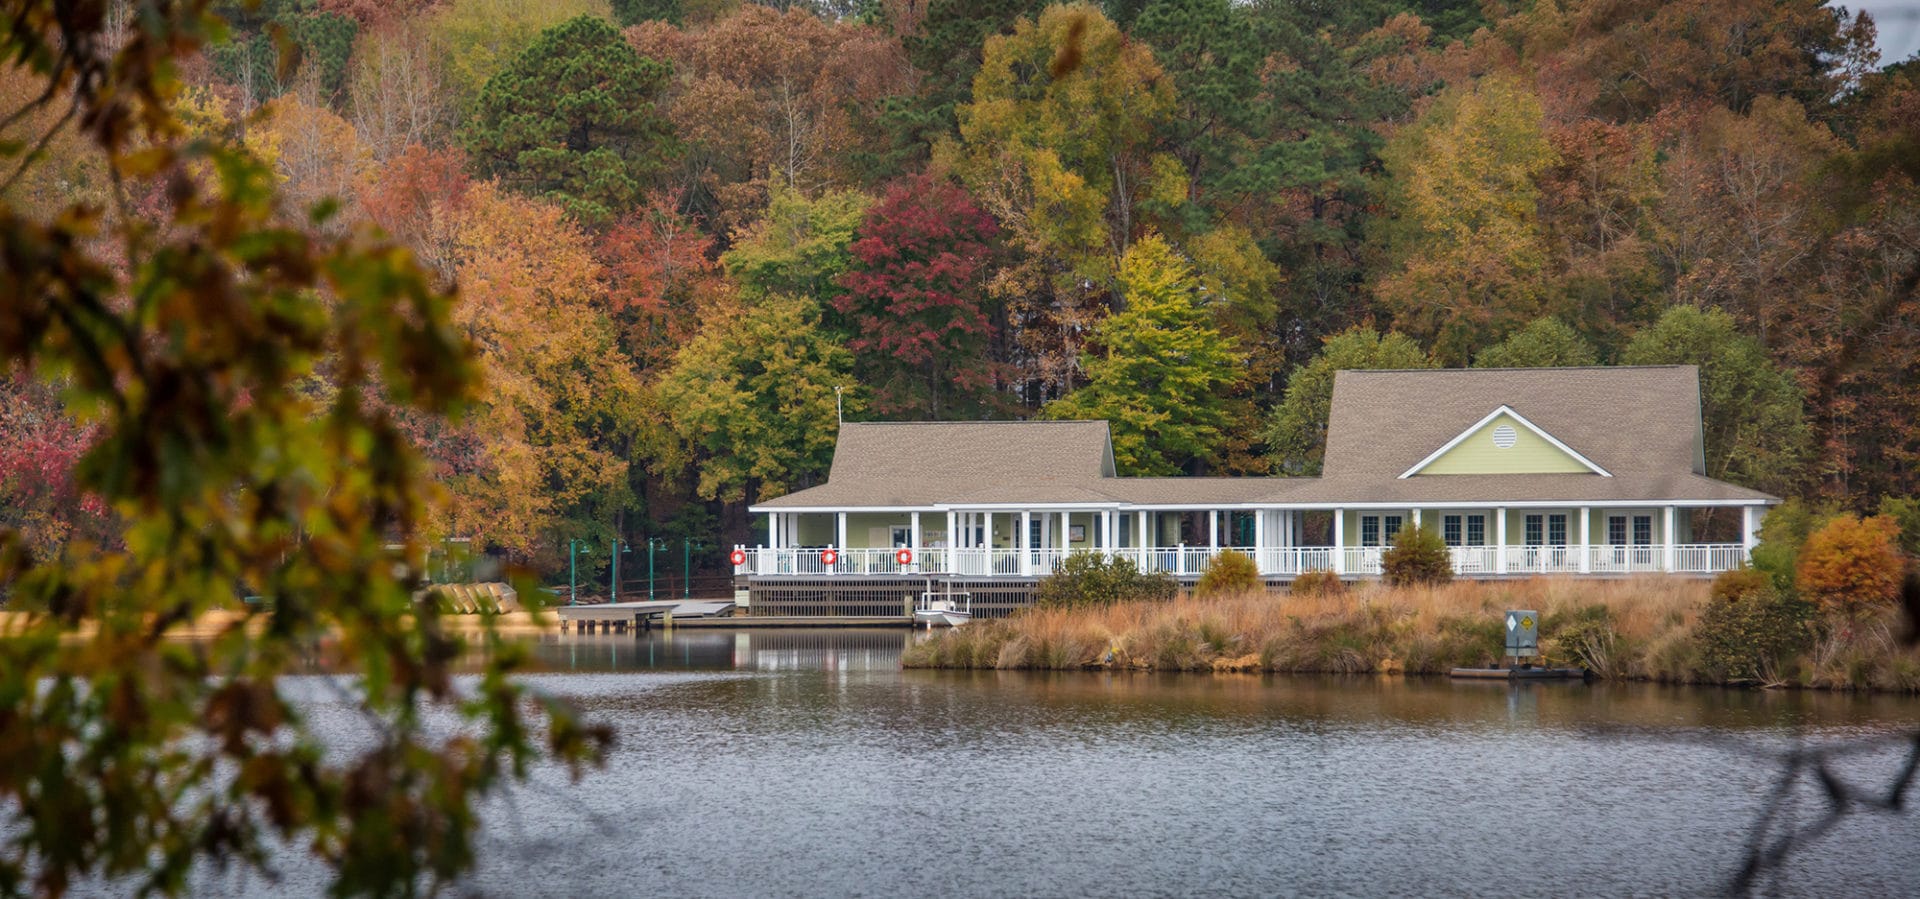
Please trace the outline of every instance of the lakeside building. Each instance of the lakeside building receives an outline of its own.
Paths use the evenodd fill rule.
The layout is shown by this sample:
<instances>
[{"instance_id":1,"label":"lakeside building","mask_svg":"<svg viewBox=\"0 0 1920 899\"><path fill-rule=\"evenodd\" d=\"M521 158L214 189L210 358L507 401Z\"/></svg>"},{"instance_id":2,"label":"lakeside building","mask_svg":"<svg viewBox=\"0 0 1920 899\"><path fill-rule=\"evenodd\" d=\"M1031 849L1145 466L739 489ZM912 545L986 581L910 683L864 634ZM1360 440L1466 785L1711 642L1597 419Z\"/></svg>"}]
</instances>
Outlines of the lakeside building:
<instances>
[{"instance_id":1,"label":"lakeside building","mask_svg":"<svg viewBox=\"0 0 1920 899\"><path fill-rule=\"evenodd\" d=\"M768 520L765 545L736 547L737 570L760 612L767 601L807 606L849 598L820 592L825 584L867 585L863 595L885 609L898 609L901 586L961 579L975 592L994 587L1011 604L1074 552L1103 552L1188 581L1199 576L1217 552L1231 548L1251 556L1268 582L1282 583L1308 570L1327 570L1352 579L1379 576L1381 554L1410 523L1437 530L1448 545L1456 577L1491 578L1538 575L1611 576L1650 572L1708 575L1746 562L1763 512L1779 498L1706 477L1697 369L1693 365L1519 369L1340 371L1335 378L1322 475L1315 477L1119 477L1105 421L844 423L826 483L751 506Z\"/></svg>"}]
</instances>

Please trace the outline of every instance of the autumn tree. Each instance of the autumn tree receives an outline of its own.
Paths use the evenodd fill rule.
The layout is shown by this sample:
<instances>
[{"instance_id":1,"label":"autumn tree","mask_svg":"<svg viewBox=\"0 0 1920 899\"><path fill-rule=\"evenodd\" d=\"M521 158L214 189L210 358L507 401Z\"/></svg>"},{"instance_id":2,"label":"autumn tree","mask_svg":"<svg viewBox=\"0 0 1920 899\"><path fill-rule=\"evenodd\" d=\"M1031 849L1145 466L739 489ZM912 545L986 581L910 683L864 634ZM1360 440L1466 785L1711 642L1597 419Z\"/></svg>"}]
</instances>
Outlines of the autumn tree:
<instances>
[{"instance_id":1,"label":"autumn tree","mask_svg":"<svg viewBox=\"0 0 1920 899\"><path fill-rule=\"evenodd\" d=\"M836 387L848 415L858 415L866 405L852 374L853 356L821 330L815 305L806 299L774 295L735 316L715 318L679 353L658 386L660 399L680 437L695 450L696 493L702 498L752 502L780 496L823 476L831 461L837 436Z\"/></svg>"},{"instance_id":2,"label":"autumn tree","mask_svg":"<svg viewBox=\"0 0 1920 899\"><path fill-rule=\"evenodd\" d=\"M1892 605L1898 597L1902 579L1910 563L1901 555L1897 542L1900 527L1893 519L1882 515L1864 518L1848 515L1831 520L1810 535L1798 555L1796 583L1802 597L1825 610L1853 617L1862 612Z\"/></svg>"},{"instance_id":3,"label":"autumn tree","mask_svg":"<svg viewBox=\"0 0 1920 899\"><path fill-rule=\"evenodd\" d=\"M907 414L931 420L963 414L982 406L995 376L986 351L992 328L984 287L996 225L959 186L943 179L919 175L896 182L869 212L849 250L853 260L841 282L847 289L835 303L845 317L861 380L872 388L874 409L883 414Z\"/></svg>"},{"instance_id":4,"label":"autumn tree","mask_svg":"<svg viewBox=\"0 0 1920 899\"><path fill-rule=\"evenodd\" d=\"M1493 333L1524 323L1547 311L1544 278L1548 254L1538 218L1539 188L1535 179L1556 159L1545 135L1540 102L1518 78L1496 75L1444 94L1414 125L1395 137L1382 152L1391 182L1384 249L1388 260L1375 287L1381 304L1393 313L1396 327L1433 342L1435 356L1445 363L1460 364Z\"/></svg>"},{"instance_id":5,"label":"autumn tree","mask_svg":"<svg viewBox=\"0 0 1920 899\"><path fill-rule=\"evenodd\" d=\"M239 89L246 110L279 96L304 77L315 85L314 101L326 104L336 103L342 96L359 26L355 19L320 7L311 0L265 0L256 3L234 2L220 4L222 14L234 28L230 40L211 49L210 57L215 73ZM292 53L284 57L297 65L284 66L281 40Z\"/></svg>"},{"instance_id":6,"label":"autumn tree","mask_svg":"<svg viewBox=\"0 0 1920 899\"><path fill-rule=\"evenodd\" d=\"M1103 320L1092 334L1097 350L1084 361L1088 385L1046 406L1042 414L1053 419L1101 419L1110 423L1115 464L1123 475L1173 475L1195 464L1203 466L1219 462L1227 433L1233 426L1230 397L1241 380L1242 358L1232 340L1221 335L1200 305L1200 281L1189 264L1161 237L1152 234L1138 241L1121 262L1119 278L1127 309Z\"/></svg>"},{"instance_id":7,"label":"autumn tree","mask_svg":"<svg viewBox=\"0 0 1920 899\"><path fill-rule=\"evenodd\" d=\"M671 129L653 105L669 73L663 65L640 57L605 20L582 15L546 30L502 71L489 79L481 95L477 117L467 128L466 145L477 168L531 195L552 198L585 224L603 225L637 204L644 191L676 151Z\"/></svg>"},{"instance_id":8,"label":"autumn tree","mask_svg":"<svg viewBox=\"0 0 1920 899\"><path fill-rule=\"evenodd\" d=\"M460 259L458 230L465 214L470 183L465 155L456 149L432 150L414 144L381 167L360 189L359 204L372 221L407 245L417 258L439 275L443 283L451 284Z\"/></svg>"},{"instance_id":9,"label":"autumn tree","mask_svg":"<svg viewBox=\"0 0 1920 899\"><path fill-rule=\"evenodd\" d=\"M622 349L644 371L663 364L698 331L701 316L724 302L727 288L713 254L715 241L680 212L680 192L660 191L650 194L644 204L618 219L597 242L595 251L607 277L607 307L622 336Z\"/></svg>"},{"instance_id":10,"label":"autumn tree","mask_svg":"<svg viewBox=\"0 0 1920 899\"><path fill-rule=\"evenodd\" d=\"M305 209L325 200L350 206L372 166L372 157L351 124L324 107L312 105L293 92L276 98L263 107L247 136L247 144L272 165L281 183L281 190L287 200ZM342 230L356 217L351 210L344 210L323 226Z\"/></svg>"},{"instance_id":11,"label":"autumn tree","mask_svg":"<svg viewBox=\"0 0 1920 899\"><path fill-rule=\"evenodd\" d=\"M1320 354L1295 369L1288 378L1282 401L1274 408L1264 436L1277 471L1291 475L1318 475L1323 462L1335 373L1341 370L1415 369L1436 367L1436 363L1411 339L1395 331L1383 335L1368 326L1358 326L1326 339Z\"/></svg>"},{"instance_id":12,"label":"autumn tree","mask_svg":"<svg viewBox=\"0 0 1920 899\"><path fill-rule=\"evenodd\" d=\"M1474 366L1484 368L1525 368L1567 366L1588 366L1597 364L1598 356L1591 343L1559 319L1549 316L1537 319L1498 343L1478 353L1474 359Z\"/></svg>"},{"instance_id":13,"label":"autumn tree","mask_svg":"<svg viewBox=\"0 0 1920 899\"><path fill-rule=\"evenodd\" d=\"M1148 222L1147 205L1180 203L1186 195L1186 177L1177 159L1157 149L1154 136L1173 105L1173 86L1146 46L1132 41L1091 5L1050 6L1035 20L1021 20L1010 35L989 37L970 101L957 110L962 143L942 152L981 205L1006 229L1017 260L995 277L993 292L1007 303L1028 372L1044 392L1059 395L1074 383L1082 335L1098 320L1112 291L1117 262Z\"/></svg>"},{"instance_id":14,"label":"autumn tree","mask_svg":"<svg viewBox=\"0 0 1920 899\"><path fill-rule=\"evenodd\" d=\"M196 872L230 864L265 872L276 853L312 856L336 894L401 893L441 889L475 863L479 801L550 752L576 773L611 741L605 729L584 727L564 703L529 694L513 675L523 658L483 617L473 639L451 633L428 586L407 566L422 556L433 489L392 415L396 406L434 417L457 413L478 393L472 354L452 323L451 304L399 248L366 233L327 237L306 227L328 210L283 205L272 170L226 135L193 135L171 107L184 94L177 72L226 26L198 0L144 2L135 16L108 18L101 7L41 0L9 5L4 54L47 86L20 111L58 110L80 122L122 195L142 204L138 217L79 201L29 210L0 195L0 371L63 381L65 405L96 430L73 466L75 486L119 517L118 545L78 541L46 554L0 529L0 583L11 618L0 652L5 764L0 764L0 803L9 810L0 889L54 895L90 882L146 893L183 892ZM357 677L335 700L371 735L359 745L322 740L288 686L323 644L355 662ZM33 143L0 144L9 170L39 165ZM466 657L478 671L457 683L454 664ZM521 599L539 609L537 592L523 578ZM184 642L185 627L197 621L211 629ZM212 609L231 610L230 623L208 622Z\"/></svg>"},{"instance_id":15,"label":"autumn tree","mask_svg":"<svg viewBox=\"0 0 1920 899\"><path fill-rule=\"evenodd\" d=\"M479 184L465 201L458 232L460 300L455 319L475 346L489 386L474 415L483 460L472 476L456 480L447 526L453 533L483 535L487 542L523 559L548 551L567 535L601 532L629 505L628 469L650 399L615 349L615 333L600 297L605 288L590 239L555 206L501 192L490 184Z\"/></svg>"},{"instance_id":16,"label":"autumn tree","mask_svg":"<svg viewBox=\"0 0 1920 899\"><path fill-rule=\"evenodd\" d=\"M350 121L374 158L384 163L414 145L441 146L446 139L452 123L452 101L424 18L385 18L362 34L355 53L347 90Z\"/></svg>"},{"instance_id":17,"label":"autumn tree","mask_svg":"<svg viewBox=\"0 0 1920 899\"><path fill-rule=\"evenodd\" d=\"M1804 394L1791 376L1773 364L1757 340L1740 333L1732 317L1719 310L1680 306L1670 309L1656 324L1640 332L1625 349L1620 362L1629 365L1687 364L1698 366L1707 476L1788 495L1804 480L1811 451L1809 428L1804 415Z\"/></svg>"}]
</instances>

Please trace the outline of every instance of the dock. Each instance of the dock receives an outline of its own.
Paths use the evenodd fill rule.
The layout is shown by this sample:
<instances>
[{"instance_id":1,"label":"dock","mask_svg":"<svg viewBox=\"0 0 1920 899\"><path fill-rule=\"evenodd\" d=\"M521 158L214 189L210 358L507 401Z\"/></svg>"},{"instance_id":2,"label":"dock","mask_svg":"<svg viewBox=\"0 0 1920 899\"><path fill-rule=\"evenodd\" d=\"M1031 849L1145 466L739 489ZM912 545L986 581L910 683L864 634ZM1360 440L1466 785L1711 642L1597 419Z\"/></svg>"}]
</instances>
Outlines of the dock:
<instances>
[{"instance_id":1,"label":"dock","mask_svg":"<svg viewBox=\"0 0 1920 899\"><path fill-rule=\"evenodd\" d=\"M559 619L562 630L578 633L644 631L657 627L708 629L773 628L810 628L907 627L913 620L905 615L875 616L737 616L735 603L729 600L686 600L682 599L555 606L553 610Z\"/></svg>"},{"instance_id":2,"label":"dock","mask_svg":"<svg viewBox=\"0 0 1920 899\"><path fill-rule=\"evenodd\" d=\"M1524 680L1586 680L1591 676L1585 668L1546 668L1530 666L1516 666L1501 668L1452 668L1449 674L1451 678L1467 679L1519 681Z\"/></svg>"}]
</instances>

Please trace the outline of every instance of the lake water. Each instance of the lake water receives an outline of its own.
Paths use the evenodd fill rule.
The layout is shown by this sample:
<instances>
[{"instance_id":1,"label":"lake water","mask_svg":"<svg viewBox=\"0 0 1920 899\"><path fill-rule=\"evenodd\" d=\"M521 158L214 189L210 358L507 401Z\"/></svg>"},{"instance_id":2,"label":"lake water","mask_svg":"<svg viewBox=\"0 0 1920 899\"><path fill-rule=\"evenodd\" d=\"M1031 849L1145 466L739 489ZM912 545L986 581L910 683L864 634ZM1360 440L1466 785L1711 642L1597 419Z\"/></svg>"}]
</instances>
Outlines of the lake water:
<instances>
[{"instance_id":1,"label":"lake water","mask_svg":"<svg viewBox=\"0 0 1920 899\"><path fill-rule=\"evenodd\" d=\"M551 636L537 643L536 688L573 697L622 735L608 768L573 786L554 770L488 805L482 867L456 892L512 896L847 896L1696 895L1723 891L1781 766L1772 754L1794 747L1885 740L1920 726L1920 701L1902 698L1620 685L1456 683L1435 679L899 671L897 657L908 633L897 631L687 631L636 636ZM1860 813L1797 853L1768 889L1790 895L1920 895L1920 818ZM321 872L296 863L280 885L209 876L197 893L319 892ZM1846 758L1839 770L1860 785L1888 782L1903 752L1886 743ZM318 726L348 728L349 713L314 690ZM1809 822L1820 807L1801 789L1798 820Z\"/></svg>"}]
</instances>

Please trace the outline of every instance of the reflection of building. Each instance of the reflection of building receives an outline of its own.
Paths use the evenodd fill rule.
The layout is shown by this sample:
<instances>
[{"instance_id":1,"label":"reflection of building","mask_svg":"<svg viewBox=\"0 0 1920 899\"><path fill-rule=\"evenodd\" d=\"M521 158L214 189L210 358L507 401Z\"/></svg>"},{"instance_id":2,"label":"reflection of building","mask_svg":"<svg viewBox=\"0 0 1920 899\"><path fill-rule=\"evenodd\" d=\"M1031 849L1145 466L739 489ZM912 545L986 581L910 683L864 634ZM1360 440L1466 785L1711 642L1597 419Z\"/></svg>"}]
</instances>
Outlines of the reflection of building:
<instances>
[{"instance_id":1,"label":"reflection of building","mask_svg":"<svg viewBox=\"0 0 1920 899\"><path fill-rule=\"evenodd\" d=\"M1275 582L1318 568L1354 577L1378 575L1381 550L1409 523L1438 530L1451 548L1455 572L1465 577L1559 574L1601 576L1640 572L1708 573L1737 566L1750 551L1760 515L1777 498L1706 477L1697 370L1691 366L1340 372L1336 377L1321 477L1117 477L1105 422L848 423L842 427L828 483L751 507L768 518L767 542L750 548L736 572L750 584L818 590L824 582L849 583L961 578L1011 586L1045 576L1070 552L1102 552L1184 578L1196 577L1221 548L1243 551Z\"/></svg>"}]
</instances>

